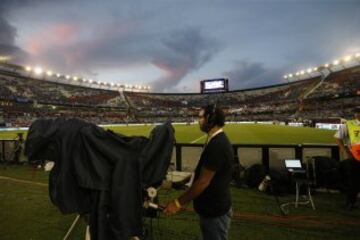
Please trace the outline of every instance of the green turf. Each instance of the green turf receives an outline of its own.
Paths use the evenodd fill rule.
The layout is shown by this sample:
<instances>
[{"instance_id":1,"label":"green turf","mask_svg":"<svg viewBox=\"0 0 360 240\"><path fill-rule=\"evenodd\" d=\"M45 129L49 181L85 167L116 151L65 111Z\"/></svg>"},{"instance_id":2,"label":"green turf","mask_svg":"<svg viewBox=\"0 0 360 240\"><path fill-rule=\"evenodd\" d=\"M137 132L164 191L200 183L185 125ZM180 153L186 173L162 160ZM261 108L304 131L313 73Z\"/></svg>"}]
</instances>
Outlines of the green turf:
<instances>
[{"instance_id":1,"label":"green turf","mask_svg":"<svg viewBox=\"0 0 360 240\"><path fill-rule=\"evenodd\" d=\"M270 239L278 239L293 240L298 239L315 240L320 239L335 240L357 240L360 235L360 209L350 212L342 210L343 198L340 194L318 193L313 195L316 207L315 211L308 207L302 206L297 209L291 206L289 215L284 217L280 216L277 204L273 196L261 193L254 189L244 189L232 188L232 194L234 213L230 234L230 240L247 239L255 240ZM47 185L36 185L26 182L16 182L5 179L0 179L0 240L32 239L37 240L62 239L76 215L64 215L49 201ZM160 215L159 221L154 221L155 239L195 239L199 235L198 220L193 211L184 211L172 217L167 217ZM14 177L18 179L47 183L48 174L41 170L35 170L28 166L8 166L0 165L0 176ZM162 205L176 197L181 193L171 190L162 190L159 195ZM81 220L70 239L83 239L85 225ZM295 200L291 194L280 198L282 202Z\"/></svg>"},{"instance_id":2,"label":"green turf","mask_svg":"<svg viewBox=\"0 0 360 240\"><path fill-rule=\"evenodd\" d=\"M233 144L304 144L302 143L330 144L334 144L334 131L303 127L295 127L274 125L252 124L229 124L224 128L230 139ZM192 125L175 125L176 142L181 143L190 143L192 142L201 143L205 142L205 138L204 133L200 131L198 124ZM114 126L107 127L115 132L130 136L149 136L150 131L155 126L149 125L145 126ZM20 131L12 132L4 132L0 132L0 139L12 139L16 138L16 133Z\"/></svg>"}]
</instances>

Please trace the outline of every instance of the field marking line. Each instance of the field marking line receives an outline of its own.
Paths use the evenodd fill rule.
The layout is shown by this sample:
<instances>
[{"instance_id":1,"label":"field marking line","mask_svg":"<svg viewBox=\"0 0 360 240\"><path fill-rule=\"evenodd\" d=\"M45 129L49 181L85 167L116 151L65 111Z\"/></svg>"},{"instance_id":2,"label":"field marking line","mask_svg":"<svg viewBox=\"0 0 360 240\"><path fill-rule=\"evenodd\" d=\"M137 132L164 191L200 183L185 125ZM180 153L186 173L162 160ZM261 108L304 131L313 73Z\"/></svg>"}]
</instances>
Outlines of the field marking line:
<instances>
[{"instance_id":1,"label":"field marking line","mask_svg":"<svg viewBox=\"0 0 360 240\"><path fill-rule=\"evenodd\" d=\"M195 140L191 142L191 144L195 143L201 139L207 136L206 134L202 136Z\"/></svg>"},{"instance_id":2,"label":"field marking line","mask_svg":"<svg viewBox=\"0 0 360 240\"><path fill-rule=\"evenodd\" d=\"M48 184L44 183L42 183L31 181L18 179L4 176L0 176L0 181L1 179L4 180L9 180L14 182L23 183L35 185L41 186L45 186L48 187Z\"/></svg>"}]
</instances>

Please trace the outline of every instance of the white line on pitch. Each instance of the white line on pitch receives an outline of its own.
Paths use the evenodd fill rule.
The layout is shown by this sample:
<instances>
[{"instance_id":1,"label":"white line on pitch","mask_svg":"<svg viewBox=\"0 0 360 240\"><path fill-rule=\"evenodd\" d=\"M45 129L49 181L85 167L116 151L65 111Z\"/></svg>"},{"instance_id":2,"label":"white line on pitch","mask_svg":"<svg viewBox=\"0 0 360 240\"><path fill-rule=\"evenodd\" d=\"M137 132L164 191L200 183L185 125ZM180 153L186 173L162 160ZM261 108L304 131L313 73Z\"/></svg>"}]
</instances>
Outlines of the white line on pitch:
<instances>
[{"instance_id":1,"label":"white line on pitch","mask_svg":"<svg viewBox=\"0 0 360 240\"><path fill-rule=\"evenodd\" d=\"M201 139L207 136L208 135L204 135L195 140L190 143L195 143Z\"/></svg>"}]
</instances>

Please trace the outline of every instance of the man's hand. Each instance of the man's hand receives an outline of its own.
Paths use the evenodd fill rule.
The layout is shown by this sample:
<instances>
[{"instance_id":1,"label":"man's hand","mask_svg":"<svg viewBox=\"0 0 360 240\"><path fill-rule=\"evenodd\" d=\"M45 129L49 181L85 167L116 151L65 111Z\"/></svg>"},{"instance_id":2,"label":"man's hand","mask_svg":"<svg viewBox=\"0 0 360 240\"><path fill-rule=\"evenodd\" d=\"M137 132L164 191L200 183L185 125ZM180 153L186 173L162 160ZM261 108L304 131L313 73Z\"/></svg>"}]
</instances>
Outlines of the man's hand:
<instances>
[{"instance_id":1,"label":"man's hand","mask_svg":"<svg viewBox=\"0 0 360 240\"><path fill-rule=\"evenodd\" d=\"M346 152L347 159L351 159L350 160L354 159L354 157L352 153L348 148Z\"/></svg>"},{"instance_id":2,"label":"man's hand","mask_svg":"<svg viewBox=\"0 0 360 240\"><path fill-rule=\"evenodd\" d=\"M170 216L175 214L182 208L177 207L174 201L173 201L169 203L168 204L164 210L164 213L168 216Z\"/></svg>"}]
</instances>

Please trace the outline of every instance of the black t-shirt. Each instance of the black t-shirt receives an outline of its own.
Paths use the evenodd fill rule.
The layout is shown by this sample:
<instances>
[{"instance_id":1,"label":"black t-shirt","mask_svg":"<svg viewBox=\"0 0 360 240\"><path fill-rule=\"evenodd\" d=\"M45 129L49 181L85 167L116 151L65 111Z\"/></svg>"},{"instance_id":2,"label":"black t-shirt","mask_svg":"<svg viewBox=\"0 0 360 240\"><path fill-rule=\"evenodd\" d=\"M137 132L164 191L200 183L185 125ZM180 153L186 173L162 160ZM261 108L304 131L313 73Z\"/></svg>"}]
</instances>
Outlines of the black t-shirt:
<instances>
[{"instance_id":1,"label":"black t-shirt","mask_svg":"<svg viewBox=\"0 0 360 240\"><path fill-rule=\"evenodd\" d=\"M200 173L202 167L216 172L209 185L194 201L194 207L196 212L203 217L216 217L221 216L228 212L231 206L230 187L230 183L232 176L234 158L233 149L225 133L221 132L211 139L202 153L195 171L195 175L194 180L198 180Z\"/></svg>"}]
</instances>

